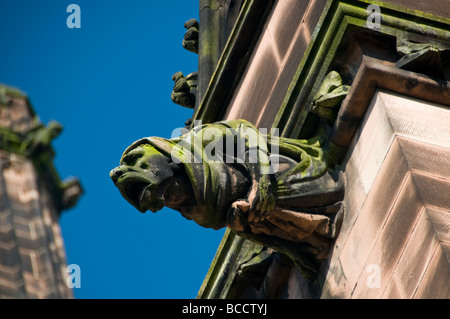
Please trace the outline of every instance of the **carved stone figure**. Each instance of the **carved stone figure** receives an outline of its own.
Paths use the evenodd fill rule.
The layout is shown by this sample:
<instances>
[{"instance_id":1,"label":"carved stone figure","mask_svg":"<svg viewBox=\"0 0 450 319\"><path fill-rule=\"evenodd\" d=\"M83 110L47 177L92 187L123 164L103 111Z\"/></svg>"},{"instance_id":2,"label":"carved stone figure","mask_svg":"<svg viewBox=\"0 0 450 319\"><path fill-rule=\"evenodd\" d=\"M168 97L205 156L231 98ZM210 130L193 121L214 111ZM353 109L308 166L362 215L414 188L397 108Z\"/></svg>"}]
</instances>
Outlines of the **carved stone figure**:
<instances>
[{"instance_id":1,"label":"carved stone figure","mask_svg":"<svg viewBox=\"0 0 450 319\"><path fill-rule=\"evenodd\" d=\"M62 197L62 207L65 209L71 208L71 207L75 206L79 199L83 194L84 191L78 178L70 177L65 180L61 183Z\"/></svg>"},{"instance_id":2,"label":"carved stone figure","mask_svg":"<svg viewBox=\"0 0 450 319\"><path fill-rule=\"evenodd\" d=\"M343 181L337 173L330 171L322 147L323 139L297 140L260 133L251 123L243 120L232 120L197 126L183 136L171 139L152 137L140 139L126 149L120 161L120 166L111 171L110 176L124 198L141 212L149 211L156 212L166 206L178 211L187 219L193 220L201 226L216 229L229 227L245 238L287 254L310 280L314 280L320 260L327 257L331 242L337 236L342 218Z\"/></svg>"},{"instance_id":3,"label":"carved stone figure","mask_svg":"<svg viewBox=\"0 0 450 319\"><path fill-rule=\"evenodd\" d=\"M195 19L191 19L187 21L186 21L184 25L184 26L187 30L184 35L183 41L182 42L182 46L187 50L194 53L198 54L198 50L199 30L199 24L197 20Z\"/></svg>"},{"instance_id":4,"label":"carved stone figure","mask_svg":"<svg viewBox=\"0 0 450 319\"><path fill-rule=\"evenodd\" d=\"M51 157L53 157L54 153L50 146L53 139L57 137L61 133L63 128L61 124L55 121L50 121L47 126L40 124L28 131L21 145L20 149L21 153L27 156L39 155L41 153L49 152Z\"/></svg>"},{"instance_id":5,"label":"carved stone figure","mask_svg":"<svg viewBox=\"0 0 450 319\"><path fill-rule=\"evenodd\" d=\"M197 96L198 78L198 71L189 74L185 77L182 72L178 72L173 75L172 79L175 83L171 95L171 100L175 103L184 107L191 108L195 108ZM185 49L191 52L198 54L199 30L199 22L195 19L191 19L185 22L184 26L187 30L184 35L182 44Z\"/></svg>"},{"instance_id":6,"label":"carved stone figure","mask_svg":"<svg viewBox=\"0 0 450 319\"><path fill-rule=\"evenodd\" d=\"M427 43L420 43L407 38L404 34L397 37L397 51L403 57L395 63L397 67L403 69L419 73L423 73L440 79L450 80L445 75L445 70L449 67L448 56L450 56L450 45L446 43L429 40L431 41Z\"/></svg>"},{"instance_id":7,"label":"carved stone figure","mask_svg":"<svg viewBox=\"0 0 450 319\"><path fill-rule=\"evenodd\" d=\"M175 103L184 107L191 108L195 107L197 88L197 72L193 72L185 77L182 72L177 72L172 76L172 80L175 81L173 89L171 95L171 100Z\"/></svg>"},{"instance_id":8,"label":"carved stone figure","mask_svg":"<svg viewBox=\"0 0 450 319\"><path fill-rule=\"evenodd\" d=\"M350 86L346 85L343 85L341 76L335 71L331 71L323 80L314 98L312 107L310 112L317 114L321 118L327 121L331 125L333 124L337 116L337 113L342 102L350 90Z\"/></svg>"}]
</instances>

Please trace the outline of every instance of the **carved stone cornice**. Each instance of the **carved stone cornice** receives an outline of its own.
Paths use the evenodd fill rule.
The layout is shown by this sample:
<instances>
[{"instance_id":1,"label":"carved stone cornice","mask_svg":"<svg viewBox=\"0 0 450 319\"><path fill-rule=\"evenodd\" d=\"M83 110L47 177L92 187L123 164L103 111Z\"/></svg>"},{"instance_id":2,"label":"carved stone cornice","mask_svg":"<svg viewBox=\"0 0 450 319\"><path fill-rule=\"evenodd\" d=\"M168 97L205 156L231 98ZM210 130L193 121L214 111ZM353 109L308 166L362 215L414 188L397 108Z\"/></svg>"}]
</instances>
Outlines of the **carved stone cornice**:
<instances>
[{"instance_id":1,"label":"carved stone cornice","mask_svg":"<svg viewBox=\"0 0 450 319\"><path fill-rule=\"evenodd\" d=\"M450 106L450 82L433 79L423 74L403 70L396 67L395 64L365 56L364 56L360 67L353 81L354 85L343 102L335 123L330 137L330 141L338 146L345 147L349 146L374 95L377 90L384 90L396 93L434 103Z\"/></svg>"}]
</instances>

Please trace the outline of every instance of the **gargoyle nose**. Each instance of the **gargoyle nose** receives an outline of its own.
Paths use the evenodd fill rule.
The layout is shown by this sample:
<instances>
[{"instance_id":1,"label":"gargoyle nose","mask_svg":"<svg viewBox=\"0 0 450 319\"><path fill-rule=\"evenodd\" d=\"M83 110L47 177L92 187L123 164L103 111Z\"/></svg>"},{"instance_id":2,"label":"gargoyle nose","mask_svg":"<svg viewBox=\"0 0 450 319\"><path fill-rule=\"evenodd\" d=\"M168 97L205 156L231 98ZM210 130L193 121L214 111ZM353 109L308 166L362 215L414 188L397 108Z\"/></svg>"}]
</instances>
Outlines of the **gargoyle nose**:
<instances>
[{"instance_id":1,"label":"gargoyle nose","mask_svg":"<svg viewBox=\"0 0 450 319\"><path fill-rule=\"evenodd\" d=\"M114 184L116 184L117 181L120 176L124 174L126 170L123 166L119 166L110 171L110 176Z\"/></svg>"}]
</instances>

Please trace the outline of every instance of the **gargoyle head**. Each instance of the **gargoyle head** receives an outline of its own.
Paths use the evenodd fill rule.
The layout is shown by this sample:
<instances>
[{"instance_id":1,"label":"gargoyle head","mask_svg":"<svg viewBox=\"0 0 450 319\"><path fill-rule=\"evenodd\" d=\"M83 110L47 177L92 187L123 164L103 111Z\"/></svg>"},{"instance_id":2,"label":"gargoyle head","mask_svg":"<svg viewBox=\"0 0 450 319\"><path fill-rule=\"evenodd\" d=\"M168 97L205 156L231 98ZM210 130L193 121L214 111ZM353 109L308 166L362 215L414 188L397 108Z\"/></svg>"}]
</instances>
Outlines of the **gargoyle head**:
<instances>
[{"instance_id":1,"label":"gargoyle head","mask_svg":"<svg viewBox=\"0 0 450 319\"><path fill-rule=\"evenodd\" d=\"M49 129L51 133L51 137L53 138L56 137L62 132L63 128L63 127L59 122L55 121L50 121L47 126L47 129Z\"/></svg>"},{"instance_id":2,"label":"gargoyle head","mask_svg":"<svg viewBox=\"0 0 450 319\"><path fill-rule=\"evenodd\" d=\"M145 144L145 138L131 145L124 153L120 161L120 165L110 172L110 177L119 190L121 194L125 199L142 213L148 210L155 212L162 209L165 205L164 192L169 180L173 175L174 163L171 163L169 158L165 156L150 144Z\"/></svg>"}]
</instances>

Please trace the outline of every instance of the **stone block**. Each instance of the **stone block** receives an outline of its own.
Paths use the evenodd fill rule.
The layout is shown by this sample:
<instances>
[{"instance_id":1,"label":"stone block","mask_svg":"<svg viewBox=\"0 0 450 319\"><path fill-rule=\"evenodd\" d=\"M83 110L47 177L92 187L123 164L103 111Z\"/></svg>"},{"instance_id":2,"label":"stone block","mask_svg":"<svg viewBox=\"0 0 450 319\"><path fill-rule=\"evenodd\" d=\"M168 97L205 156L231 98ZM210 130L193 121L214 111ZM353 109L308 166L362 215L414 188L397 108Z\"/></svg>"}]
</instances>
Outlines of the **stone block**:
<instances>
[{"instance_id":1,"label":"stone block","mask_svg":"<svg viewBox=\"0 0 450 319\"><path fill-rule=\"evenodd\" d=\"M397 137L397 139L400 144L405 157L411 170L419 171L425 174L444 177L450 179L450 169L442 169L445 167L450 167L450 145L446 148L427 143L422 142L412 139L401 137Z\"/></svg>"},{"instance_id":2,"label":"stone block","mask_svg":"<svg viewBox=\"0 0 450 319\"><path fill-rule=\"evenodd\" d=\"M349 151L351 158L355 160L355 165L359 173L361 181L366 193L368 194L391 145L395 135L386 112L384 102L377 94L373 99L364 119L354 139L357 143L353 143Z\"/></svg>"},{"instance_id":3,"label":"stone block","mask_svg":"<svg viewBox=\"0 0 450 319\"><path fill-rule=\"evenodd\" d=\"M394 270L409 239L420 214L423 210L423 203L410 176L408 176L401 188L396 201L389 212L389 215L384 225L377 233L378 238L364 267L358 280L358 284L352 294L352 298L380 298ZM369 280L373 279L374 272L370 270L370 265L375 265L379 270L379 284L376 288L369 284ZM377 215L381 211L373 211Z\"/></svg>"},{"instance_id":4,"label":"stone block","mask_svg":"<svg viewBox=\"0 0 450 319\"><path fill-rule=\"evenodd\" d=\"M388 283L386 288L383 293L382 298L385 299L405 299L405 296L404 296L400 287L396 279L393 277Z\"/></svg>"},{"instance_id":5,"label":"stone block","mask_svg":"<svg viewBox=\"0 0 450 319\"><path fill-rule=\"evenodd\" d=\"M409 138L441 147L448 148L450 145L450 127L447 122L450 116L450 110L439 105L410 98L391 93L383 92L379 92L379 98L383 101L391 126L398 136Z\"/></svg>"},{"instance_id":6,"label":"stone block","mask_svg":"<svg viewBox=\"0 0 450 319\"><path fill-rule=\"evenodd\" d=\"M395 269L393 276L398 285L398 289L401 289L402 295L406 298L412 298L415 291L436 249L438 242L436 239L434 227L429 219L427 208L424 208L422 213L412 234Z\"/></svg>"},{"instance_id":7,"label":"stone block","mask_svg":"<svg viewBox=\"0 0 450 319\"><path fill-rule=\"evenodd\" d=\"M348 287L354 287L362 271L367 259L384 224L387 217L399 194L399 187L406 181L409 170L408 166L404 159L398 144L394 141L366 199L346 241L339 257L348 280L349 280Z\"/></svg>"},{"instance_id":8,"label":"stone block","mask_svg":"<svg viewBox=\"0 0 450 319\"><path fill-rule=\"evenodd\" d=\"M273 91L275 83L278 78L280 69L280 63L279 58L274 50L274 45L272 37L268 33L264 33L262 37L257 45L255 50L256 54L251 57L250 63L243 76L243 78L237 89L234 97L231 102L225 117L227 119L237 119L242 118L254 123L260 114L260 110L266 103Z\"/></svg>"},{"instance_id":9,"label":"stone block","mask_svg":"<svg viewBox=\"0 0 450 319\"><path fill-rule=\"evenodd\" d=\"M437 246L437 248L429 265L413 297L413 298L424 299L450 299L450 287L449 283L450 273L449 261L447 256L450 249L450 244L443 243Z\"/></svg>"},{"instance_id":10,"label":"stone block","mask_svg":"<svg viewBox=\"0 0 450 319\"><path fill-rule=\"evenodd\" d=\"M12 241L10 242L0 242L0 264L5 266L12 267L13 267L19 264L19 258L16 243Z\"/></svg>"},{"instance_id":11,"label":"stone block","mask_svg":"<svg viewBox=\"0 0 450 319\"><path fill-rule=\"evenodd\" d=\"M260 114L255 123L259 127L270 128L282 104L293 78L310 43L314 29L318 21L326 2L323 0L300 1L291 0L287 1L279 1L267 28L268 32L272 35L281 64L281 68L280 75L275 84L274 89L265 106L261 110ZM295 28L289 27L295 24Z\"/></svg>"},{"instance_id":12,"label":"stone block","mask_svg":"<svg viewBox=\"0 0 450 319\"><path fill-rule=\"evenodd\" d=\"M450 243L450 208L445 209L439 209L435 207L427 207L426 210L428 219L432 225L434 231L437 239L441 242Z\"/></svg>"},{"instance_id":13,"label":"stone block","mask_svg":"<svg viewBox=\"0 0 450 319\"><path fill-rule=\"evenodd\" d=\"M273 37L275 41L275 46L281 58L284 59L291 45L294 40L299 28L304 25L304 20L308 15L307 9L310 5L311 2L317 2L312 0L307 1L283 0L284 1L279 1L272 13L267 24L267 30Z\"/></svg>"},{"instance_id":14,"label":"stone block","mask_svg":"<svg viewBox=\"0 0 450 319\"><path fill-rule=\"evenodd\" d=\"M414 172L413 179L424 201L428 206L432 206L438 208L442 208L447 211L450 209L450 196L447 195L450 193L450 179L446 179L439 176L436 176L420 172Z\"/></svg>"},{"instance_id":15,"label":"stone block","mask_svg":"<svg viewBox=\"0 0 450 319\"><path fill-rule=\"evenodd\" d=\"M4 225L0 224L0 242L10 242L14 240L15 238L13 229L11 225Z\"/></svg>"}]
</instances>

